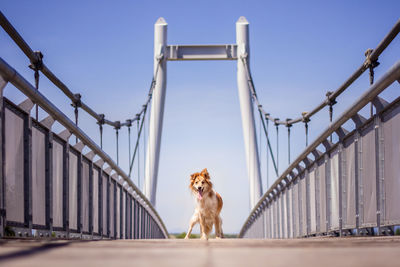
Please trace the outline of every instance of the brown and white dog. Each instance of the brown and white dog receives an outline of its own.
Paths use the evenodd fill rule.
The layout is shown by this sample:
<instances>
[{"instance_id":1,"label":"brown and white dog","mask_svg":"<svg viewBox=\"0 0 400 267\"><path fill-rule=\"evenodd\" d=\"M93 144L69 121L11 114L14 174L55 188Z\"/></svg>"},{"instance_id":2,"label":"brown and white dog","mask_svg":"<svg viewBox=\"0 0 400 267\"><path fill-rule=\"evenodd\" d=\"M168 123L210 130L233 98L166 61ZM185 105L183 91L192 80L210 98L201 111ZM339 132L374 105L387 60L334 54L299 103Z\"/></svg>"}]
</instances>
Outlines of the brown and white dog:
<instances>
[{"instance_id":1,"label":"brown and white dog","mask_svg":"<svg viewBox=\"0 0 400 267\"><path fill-rule=\"evenodd\" d=\"M190 183L189 187L194 195L196 196L197 205L194 213L190 221L190 226L185 239L188 239L192 231L193 226L197 223L200 223L200 227L201 239L208 239L209 235L212 230L213 225L215 225L215 230L216 238L223 238L222 226L222 222L220 214L223 204L221 196L213 190L213 186L210 180L210 177L207 169L203 169L200 173L195 173L191 175Z\"/></svg>"}]
</instances>

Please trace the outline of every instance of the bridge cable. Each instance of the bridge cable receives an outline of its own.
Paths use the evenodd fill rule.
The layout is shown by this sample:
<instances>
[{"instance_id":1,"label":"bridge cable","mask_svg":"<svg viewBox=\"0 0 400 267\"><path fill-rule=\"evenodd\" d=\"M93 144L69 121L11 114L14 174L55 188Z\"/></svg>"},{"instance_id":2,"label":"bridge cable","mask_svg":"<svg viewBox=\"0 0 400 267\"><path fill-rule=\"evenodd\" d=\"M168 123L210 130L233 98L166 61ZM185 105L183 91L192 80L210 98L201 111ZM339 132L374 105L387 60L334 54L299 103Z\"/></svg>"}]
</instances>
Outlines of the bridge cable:
<instances>
[{"instance_id":1,"label":"bridge cable","mask_svg":"<svg viewBox=\"0 0 400 267\"><path fill-rule=\"evenodd\" d=\"M100 118L100 120L98 120L97 124L99 125L100 139L100 146L102 150L103 148L103 125L105 122L105 115L103 114L99 114Z\"/></svg>"},{"instance_id":2,"label":"bridge cable","mask_svg":"<svg viewBox=\"0 0 400 267\"><path fill-rule=\"evenodd\" d=\"M144 125L143 136L143 180L142 191L146 190L145 189L146 183L145 185L146 173L146 169L147 153L146 144L147 146L146 138L147 134L146 133L146 118L147 117L143 116Z\"/></svg>"},{"instance_id":3,"label":"bridge cable","mask_svg":"<svg viewBox=\"0 0 400 267\"><path fill-rule=\"evenodd\" d=\"M259 113L262 118L264 132L266 136L270 154L271 154L271 158L273 162L275 170L275 171L279 177L278 172L277 165L275 161L269 139L269 136L265 126L264 120L264 116L268 123L268 118L269 114L265 112L259 102L256 94L255 89L254 83L251 76L246 59L247 55L241 57L242 63L244 64L246 72L247 80L249 85L253 100L254 100L258 108Z\"/></svg>"},{"instance_id":4,"label":"bridge cable","mask_svg":"<svg viewBox=\"0 0 400 267\"><path fill-rule=\"evenodd\" d=\"M259 113L263 127L265 135L266 135L267 142L267 146L268 146L271 157L272 162L276 173L278 176L278 171L274 156L272 152L272 149L271 144L269 138L268 132L264 121L263 118L262 113L259 109ZM268 120L266 120L267 122L267 126L268 124ZM268 152L268 148L267 151ZM268 155L268 153L266 154Z\"/></svg>"},{"instance_id":5,"label":"bridge cable","mask_svg":"<svg viewBox=\"0 0 400 267\"><path fill-rule=\"evenodd\" d=\"M43 54L39 51L34 51L34 55L35 55L36 59L33 63L33 60L29 66L32 70L34 70L35 87L38 92L39 89L39 76L40 78L39 72L42 68L43 67L43 63L42 58L43 60ZM36 116L36 121L38 121L38 104L35 104Z\"/></svg>"},{"instance_id":6,"label":"bridge cable","mask_svg":"<svg viewBox=\"0 0 400 267\"><path fill-rule=\"evenodd\" d=\"M120 121L116 121L116 126L114 128L116 131L116 147L117 165L119 165L119 131L121 127Z\"/></svg>"},{"instance_id":7,"label":"bridge cable","mask_svg":"<svg viewBox=\"0 0 400 267\"><path fill-rule=\"evenodd\" d=\"M310 122L310 118L306 116L308 112L302 112L303 119L301 120L304 122L305 130L305 146L308 147L308 136L309 130L308 123Z\"/></svg>"},{"instance_id":8,"label":"bridge cable","mask_svg":"<svg viewBox=\"0 0 400 267\"><path fill-rule=\"evenodd\" d=\"M126 121L128 129L128 163L130 163L131 157L131 132L132 120L129 119L127 120Z\"/></svg>"},{"instance_id":9,"label":"bridge cable","mask_svg":"<svg viewBox=\"0 0 400 267\"><path fill-rule=\"evenodd\" d=\"M262 166L261 162L262 163L261 159L262 151L261 153L262 148L261 139L262 136L261 131L261 118L260 118L258 127L259 129L259 142L258 147L260 158L259 160L260 164L260 174L261 172ZM262 184L261 185L262 187Z\"/></svg>"},{"instance_id":10,"label":"bridge cable","mask_svg":"<svg viewBox=\"0 0 400 267\"><path fill-rule=\"evenodd\" d=\"M328 106L329 104L329 115L330 123L332 123L333 119L333 104L334 106L337 102L335 99L331 99L330 96L331 95L334 93L330 91L329 90L326 94L327 98L329 101ZM333 136L331 133L330 138L330 142L332 142L332 138Z\"/></svg>"},{"instance_id":11,"label":"bridge cable","mask_svg":"<svg viewBox=\"0 0 400 267\"><path fill-rule=\"evenodd\" d=\"M305 124L305 142L306 140L305 145L307 148L308 146L308 121L306 121Z\"/></svg>"},{"instance_id":12,"label":"bridge cable","mask_svg":"<svg viewBox=\"0 0 400 267\"><path fill-rule=\"evenodd\" d=\"M136 142L134 151L130 164L129 171L129 175L128 175L130 178L132 171L133 163L135 159L137 152L138 154L138 150L140 139L141 133L143 129L144 119L144 118L146 114L147 109L147 105L145 105L143 111L144 109L143 116L142 121L141 121L139 130L138 131L138 137ZM138 121L137 120L139 126L139 119ZM139 186L139 181L138 184Z\"/></svg>"},{"instance_id":13,"label":"bridge cable","mask_svg":"<svg viewBox=\"0 0 400 267\"><path fill-rule=\"evenodd\" d=\"M137 162L138 170L138 184L139 186L140 172L140 146L139 148L140 142L140 135L139 130L140 116L141 115L137 114L137 140L139 140L139 143L137 144L138 148L138 158Z\"/></svg>"},{"instance_id":14,"label":"bridge cable","mask_svg":"<svg viewBox=\"0 0 400 267\"><path fill-rule=\"evenodd\" d=\"M288 122L292 119L290 119L289 118L285 120L287 121L286 125L288 132L288 163L290 166L290 129L292 126L293 125Z\"/></svg>"},{"instance_id":15,"label":"bridge cable","mask_svg":"<svg viewBox=\"0 0 400 267\"><path fill-rule=\"evenodd\" d=\"M75 96L73 103L71 103L71 106L74 107L75 121L76 126L78 127L79 110L79 106L80 108L82 104L81 101L81 95L79 94L74 94L74 98ZM78 137L75 137L76 143L78 143Z\"/></svg>"},{"instance_id":16,"label":"bridge cable","mask_svg":"<svg viewBox=\"0 0 400 267\"><path fill-rule=\"evenodd\" d=\"M279 125L278 123L279 119L277 118L275 119L276 133L276 151L277 163L276 161L277 167L276 165L277 169L277 172L279 172Z\"/></svg>"},{"instance_id":17,"label":"bridge cable","mask_svg":"<svg viewBox=\"0 0 400 267\"><path fill-rule=\"evenodd\" d=\"M378 66L380 64L377 60L377 59L373 61L371 59L371 55L373 51L373 49L367 49L365 53L366 59L366 63L369 70L369 76L370 84L371 86L374 82L374 68ZM370 106L370 114L372 118L373 116L373 105L371 101Z\"/></svg>"},{"instance_id":18,"label":"bridge cable","mask_svg":"<svg viewBox=\"0 0 400 267\"><path fill-rule=\"evenodd\" d=\"M267 191L269 188L269 152L267 147L266 153L266 162L267 160L266 164L267 178ZM268 125L269 120L266 120L266 130L268 136ZM268 139L267 141L267 145L268 147Z\"/></svg>"},{"instance_id":19,"label":"bridge cable","mask_svg":"<svg viewBox=\"0 0 400 267\"><path fill-rule=\"evenodd\" d=\"M137 122L138 135L135 146L134 152L131 160L129 166L129 175L127 176L131 177L132 170L134 161L137 153L139 154L139 151L138 151L141 133L143 128L144 120L144 119L146 115L147 108L152 98L153 91L156 84L156 77L157 77L163 55L161 53L161 55L157 57L158 62L154 75L153 75L149 91L148 96L146 103L142 106L142 110L137 114L135 119ZM138 186L140 189L140 175L139 156L138 157ZM142 114L143 114L143 118L141 123L140 123L140 119ZM141 126L139 127L139 122ZM144 158L144 163L145 161L145 156ZM144 146L145 149L145 143L143 146Z\"/></svg>"}]
</instances>

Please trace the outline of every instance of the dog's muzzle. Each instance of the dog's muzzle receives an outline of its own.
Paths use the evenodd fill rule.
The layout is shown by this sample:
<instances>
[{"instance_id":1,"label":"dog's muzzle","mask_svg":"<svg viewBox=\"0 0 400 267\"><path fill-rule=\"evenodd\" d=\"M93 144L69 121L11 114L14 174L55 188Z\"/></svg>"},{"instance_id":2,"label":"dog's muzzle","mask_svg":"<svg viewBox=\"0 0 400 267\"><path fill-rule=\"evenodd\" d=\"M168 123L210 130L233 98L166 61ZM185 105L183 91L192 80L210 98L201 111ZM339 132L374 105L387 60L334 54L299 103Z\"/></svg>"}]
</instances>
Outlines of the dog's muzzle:
<instances>
[{"instance_id":1,"label":"dog's muzzle","mask_svg":"<svg viewBox=\"0 0 400 267\"><path fill-rule=\"evenodd\" d=\"M197 187L198 195L198 199L200 199L201 200L203 196L203 189L204 188L200 187L198 189Z\"/></svg>"}]
</instances>

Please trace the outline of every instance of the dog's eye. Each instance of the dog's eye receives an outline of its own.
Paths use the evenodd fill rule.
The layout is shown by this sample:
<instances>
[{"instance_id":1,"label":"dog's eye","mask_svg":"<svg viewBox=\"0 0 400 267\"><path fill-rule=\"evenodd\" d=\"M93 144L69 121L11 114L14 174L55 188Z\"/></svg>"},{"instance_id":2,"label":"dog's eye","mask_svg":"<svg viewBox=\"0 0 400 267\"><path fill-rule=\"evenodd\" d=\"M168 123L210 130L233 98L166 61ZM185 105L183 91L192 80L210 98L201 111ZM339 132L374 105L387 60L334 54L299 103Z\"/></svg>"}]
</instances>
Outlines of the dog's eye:
<instances>
[{"instance_id":1,"label":"dog's eye","mask_svg":"<svg viewBox=\"0 0 400 267\"><path fill-rule=\"evenodd\" d=\"M204 181L202 181L202 184L204 184Z\"/></svg>"}]
</instances>

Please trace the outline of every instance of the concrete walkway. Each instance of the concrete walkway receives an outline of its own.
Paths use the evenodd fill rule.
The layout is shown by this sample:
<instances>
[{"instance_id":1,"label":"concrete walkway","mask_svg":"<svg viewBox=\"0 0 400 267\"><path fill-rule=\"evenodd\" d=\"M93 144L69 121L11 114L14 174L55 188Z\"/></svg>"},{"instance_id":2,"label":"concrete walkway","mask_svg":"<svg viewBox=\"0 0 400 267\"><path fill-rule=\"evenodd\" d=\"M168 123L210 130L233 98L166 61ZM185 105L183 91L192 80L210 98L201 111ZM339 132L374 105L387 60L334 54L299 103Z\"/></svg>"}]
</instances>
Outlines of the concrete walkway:
<instances>
[{"instance_id":1,"label":"concrete walkway","mask_svg":"<svg viewBox=\"0 0 400 267\"><path fill-rule=\"evenodd\" d=\"M193 267L200 266L319 266L400 266L400 237L355 237L351 238L320 238L285 240L263 240L229 239L204 241L196 240L140 240L86 241L56 241L0 240L0 266L37 266L41 267L52 266L70 266L74 267L83 266L185 266Z\"/></svg>"}]
</instances>

